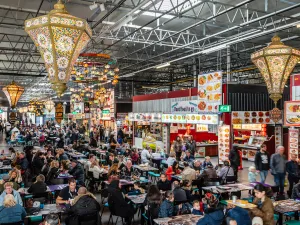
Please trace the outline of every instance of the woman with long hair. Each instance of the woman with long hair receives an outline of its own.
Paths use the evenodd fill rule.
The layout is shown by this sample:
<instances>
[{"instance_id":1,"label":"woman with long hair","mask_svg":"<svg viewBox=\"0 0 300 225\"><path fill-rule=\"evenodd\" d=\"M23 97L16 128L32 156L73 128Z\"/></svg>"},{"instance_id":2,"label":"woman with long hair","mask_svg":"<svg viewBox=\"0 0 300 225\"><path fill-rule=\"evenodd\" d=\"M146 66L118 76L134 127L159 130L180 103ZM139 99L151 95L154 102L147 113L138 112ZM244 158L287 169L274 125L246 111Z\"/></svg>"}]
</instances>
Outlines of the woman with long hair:
<instances>
[{"instance_id":1,"label":"woman with long hair","mask_svg":"<svg viewBox=\"0 0 300 225\"><path fill-rule=\"evenodd\" d=\"M179 170L179 165L177 161L174 161L172 166L171 167L170 165L166 171L167 179L171 181L172 179L172 175L176 175L181 173L180 168Z\"/></svg>"},{"instance_id":2,"label":"woman with long hair","mask_svg":"<svg viewBox=\"0 0 300 225\"><path fill-rule=\"evenodd\" d=\"M150 185L144 203L145 206L146 204L148 208L147 212L150 223L150 224L154 224L154 219L158 218L160 205L162 202L162 196L159 189L158 189L157 185Z\"/></svg>"},{"instance_id":3,"label":"woman with long hair","mask_svg":"<svg viewBox=\"0 0 300 225\"><path fill-rule=\"evenodd\" d=\"M274 224L274 207L271 199L270 198L272 195L272 191L268 188L264 186L261 184L257 184L254 188L255 198L253 202L253 204L257 205L259 207L251 209L250 210L250 215L252 219L260 220L259 219L260 217L263 221L263 225L270 225Z\"/></svg>"},{"instance_id":4,"label":"woman with long hair","mask_svg":"<svg viewBox=\"0 0 300 225\"><path fill-rule=\"evenodd\" d=\"M46 183L49 184L61 184L63 181L63 179L57 179L57 177L59 174L60 173L59 162L55 160L53 160L50 164L49 172L47 173L46 178Z\"/></svg>"}]
</instances>

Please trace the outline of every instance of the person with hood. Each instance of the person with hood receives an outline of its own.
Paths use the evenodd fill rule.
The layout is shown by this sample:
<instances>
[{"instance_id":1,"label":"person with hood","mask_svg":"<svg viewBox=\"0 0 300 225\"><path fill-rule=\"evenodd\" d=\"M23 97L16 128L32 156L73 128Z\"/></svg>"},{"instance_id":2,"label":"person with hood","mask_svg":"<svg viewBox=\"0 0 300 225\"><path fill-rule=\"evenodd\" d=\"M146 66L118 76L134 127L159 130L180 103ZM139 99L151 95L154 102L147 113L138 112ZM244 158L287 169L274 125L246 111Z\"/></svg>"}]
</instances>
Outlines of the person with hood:
<instances>
[{"instance_id":1,"label":"person with hood","mask_svg":"<svg viewBox=\"0 0 300 225\"><path fill-rule=\"evenodd\" d=\"M83 224L100 225L101 223L101 219L99 213L100 209L100 205L97 201L95 196L93 194L89 193L85 187L80 187L78 190L78 196L75 197L71 205L70 209L67 210L68 214L69 214L67 218L66 219L66 225L80 225L79 217L85 217L90 216L90 219L87 219L86 223Z\"/></svg>"},{"instance_id":2,"label":"person with hood","mask_svg":"<svg viewBox=\"0 0 300 225\"><path fill-rule=\"evenodd\" d=\"M227 208L228 208L227 216L226 221L229 225L231 220L235 220L237 224L238 225L251 225L252 223L250 216L247 210L240 207L235 207L234 205L228 204Z\"/></svg>"},{"instance_id":3,"label":"person with hood","mask_svg":"<svg viewBox=\"0 0 300 225\"><path fill-rule=\"evenodd\" d=\"M234 174L236 177L238 181L238 168L240 165L240 154L239 154L237 146L233 146L232 150L230 151L229 158L231 166L232 167L234 171Z\"/></svg>"},{"instance_id":4,"label":"person with hood","mask_svg":"<svg viewBox=\"0 0 300 225\"><path fill-rule=\"evenodd\" d=\"M207 198L208 197L204 202L204 204L206 200L207 206L208 206L206 210L205 209L204 217L199 220L196 225L217 225L222 224L222 223L224 219L224 214L222 209L217 207L219 202L217 198L214 195L210 194L206 194Z\"/></svg>"},{"instance_id":5,"label":"person with hood","mask_svg":"<svg viewBox=\"0 0 300 225\"><path fill-rule=\"evenodd\" d=\"M108 186L107 190L108 194L108 202L110 211L113 212L114 215L119 216L125 219L125 222L129 225L130 225L135 212L134 208L126 202L125 198L120 188L120 185L119 180L113 180Z\"/></svg>"},{"instance_id":6,"label":"person with hood","mask_svg":"<svg viewBox=\"0 0 300 225\"><path fill-rule=\"evenodd\" d=\"M71 174L77 181L79 185L84 186L84 170L81 164L81 163L76 160L72 159L74 160L71 160L71 164L72 168L69 172L69 174Z\"/></svg>"}]
</instances>

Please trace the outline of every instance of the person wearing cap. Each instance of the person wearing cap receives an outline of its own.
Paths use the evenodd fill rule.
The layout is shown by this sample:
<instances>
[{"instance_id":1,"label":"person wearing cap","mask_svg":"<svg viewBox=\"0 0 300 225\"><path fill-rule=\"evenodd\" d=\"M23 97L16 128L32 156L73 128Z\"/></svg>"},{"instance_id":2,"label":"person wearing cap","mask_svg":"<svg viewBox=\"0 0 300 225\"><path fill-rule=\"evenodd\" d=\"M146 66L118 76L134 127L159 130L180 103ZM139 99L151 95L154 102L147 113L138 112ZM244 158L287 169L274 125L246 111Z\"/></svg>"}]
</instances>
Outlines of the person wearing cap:
<instances>
[{"instance_id":1,"label":"person wearing cap","mask_svg":"<svg viewBox=\"0 0 300 225\"><path fill-rule=\"evenodd\" d=\"M205 210L205 212L204 217L199 220L196 225L203 225L222 224L224 218L224 214L222 209L220 208L218 208L219 201L218 200L214 195L210 194L205 196L205 199L201 200L205 203L207 203L207 207Z\"/></svg>"},{"instance_id":2,"label":"person wearing cap","mask_svg":"<svg viewBox=\"0 0 300 225\"><path fill-rule=\"evenodd\" d=\"M71 162L72 169L69 171L69 175L70 173L77 181L79 185L84 186L84 170L81 164L82 163L80 163L76 160L72 159Z\"/></svg>"}]
</instances>

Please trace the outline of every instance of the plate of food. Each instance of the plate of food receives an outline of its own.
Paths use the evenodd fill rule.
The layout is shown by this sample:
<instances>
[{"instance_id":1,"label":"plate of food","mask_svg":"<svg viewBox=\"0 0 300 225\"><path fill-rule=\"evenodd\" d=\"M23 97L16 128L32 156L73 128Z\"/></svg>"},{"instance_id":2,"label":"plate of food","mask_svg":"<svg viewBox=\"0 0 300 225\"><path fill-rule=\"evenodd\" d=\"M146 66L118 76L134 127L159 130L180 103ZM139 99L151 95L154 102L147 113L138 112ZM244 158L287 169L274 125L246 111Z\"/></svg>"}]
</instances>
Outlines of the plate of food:
<instances>
[{"instance_id":1,"label":"plate of food","mask_svg":"<svg viewBox=\"0 0 300 225\"><path fill-rule=\"evenodd\" d=\"M200 101L202 102L199 102L198 106L199 110L205 110L206 106L206 103L204 101Z\"/></svg>"},{"instance_id":2,"label":"plate of food","mask_svg":"<svg viewBox=\"0 0 300 225\"><path fill-rule=\"evenodd\" d=\"M300 123L300 116L295 116L297 115L293 116L290 116L286 118L286 122L290 124L293 124Z\"/></svg>"},{"instance_id":3,"label":"plate of food","mask_svg":"<svg viewBox=\"0 0 300 225\"><path fill-rule=\"evenodd\" d=\"M297 143L298 141L298 139L296 138L291 138L289 139L290 143Z\"/></svg>"},{"instance_id":4,"label":"plate of food","mask_svg":"<svg viewBox=\"0 0 300 225\"><path fill-rule=\"evenodd\" d=\"M290 137L297 138L298 134L299 133L294 132L290 132ZM279 134L278 133L278 135L279 135Z\"/></svg>"},{"instance_id":5,"label":"plate of food","mask_svg":"<svg viewBox=\"0 0 300 225\"><path fill-rule=\"evenodd\" d=\"M206 77L204 76L200 76L198 81L199 85L204 85L206 82Z\"/></svg>"}]
</instances>

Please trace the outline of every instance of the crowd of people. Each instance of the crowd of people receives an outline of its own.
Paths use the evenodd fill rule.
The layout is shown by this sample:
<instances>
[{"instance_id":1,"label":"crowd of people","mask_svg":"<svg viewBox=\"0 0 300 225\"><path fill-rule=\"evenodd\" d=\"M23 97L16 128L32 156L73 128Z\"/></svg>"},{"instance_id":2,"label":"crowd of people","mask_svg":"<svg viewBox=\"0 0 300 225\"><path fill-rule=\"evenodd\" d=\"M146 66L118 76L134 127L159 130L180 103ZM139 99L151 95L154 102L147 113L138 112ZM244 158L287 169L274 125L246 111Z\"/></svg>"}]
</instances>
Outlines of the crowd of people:
<instances>
[{"instance_id":1,"label":"crowd of people","mask_svg":"<svg viewBox=\"0 0 300 225\"><path fill-rule=\"evenodd\" d=\"M196 225L217 225L226 224L231 225L264 224L268 225L273 223L274 208L271 200L272 196L271 190L264 185L269 169L282 195L284 191L284 185L285 173L288 172L289 188L288 194L293 198L300 198L299 165L296 155L292 157L287 163L283 156L284 148L279 146L276 153L270 157L264 144L256 154L254 165L249 168L248 178L249 182L256 182L257 175L260 174L260 181L249 194L253 195L253 203L258 207L247 210L228 203L226 211L220 203L220 198L227 199L227 195L216 195L201 189L213 181L223 185L230 181L237 182L240 163L240 157L236 146L230 151L229 160L215 166L207 155L203 161L197 156L196 146L192 136L184 145L180 137L175 140L169 154L159 148L153 150L147 145L142 149L138 149L128 143L121 129L115 135L111 130L99 127L91 129L87 134L86 129L75 124L70 124L61 128L48 121L44 126L32 127L32 128L17 126L19 131L18 135L30 134L31 138L44 136L43 142L39 142L40 148L27 144L22 151L16 151L14 147L10 147L8 156L1 155L3 162L9 162L11 166L9 173L4 175L0 181L0 223L23 221L28 212L23 209L28 207L28 202L24 201L20 189L28 188L27 192L37 197L43 197L49 185L56 185L63 184L67 180L68 185L57 193L55 200L56 204L66 205L68 215L65 220L66 224L79 224L80 218L86 216L91 216L96 224L101 224L101 216L100 212L104 207L104 202L100 203L94 194L100 194L101 198L107 198L108 208L112 214L122 217L126 224L130 224L137 211L138 207L131 202L128 196L146 194L143 206L147 206L145 214L149 224L153 224L154 219L186 214L202 215ZM143 181L144 173L138 170L134 165L154 166L160 171L158 180L151 183ZM59 224L59 219L56 214L51 214L46 217L44 224ZM88 160L82 160L74 159L69 153L81 152ZM122 186L122 179L134 182L130 186ZM97 159L97 152L100 148L104 156ZM11 131L7 136L7 141L10 142L13 135ZM62 174L70 176L70 178L61 179ZM156 158L164 159L158 164Z\"/></svg>"}]
</instances>

